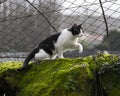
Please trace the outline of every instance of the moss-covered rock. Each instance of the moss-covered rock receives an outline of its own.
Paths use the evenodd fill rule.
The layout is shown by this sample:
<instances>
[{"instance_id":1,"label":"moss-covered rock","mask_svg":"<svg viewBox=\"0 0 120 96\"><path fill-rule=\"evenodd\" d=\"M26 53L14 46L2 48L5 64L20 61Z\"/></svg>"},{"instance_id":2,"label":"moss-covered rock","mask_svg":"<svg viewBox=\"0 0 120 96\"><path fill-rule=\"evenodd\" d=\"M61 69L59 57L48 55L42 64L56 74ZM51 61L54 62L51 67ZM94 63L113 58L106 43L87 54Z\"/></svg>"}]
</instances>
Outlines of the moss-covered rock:
<instances>
[{"instance_id":1,"label":"moss-covered rock","mask_svg":"<svg viewBox=\"0 0 120 96\"><path fill-rule=\"evenodd\" d=\"M45 61L41 61L40 64L36 64L32 63L29 66L29 68L19 73L16 69L20 67L22 63L23 62L4 62L0 64L0 90L1 94L5 93L6 95L7 96L103 96L101 95L96 95L98 91L97 92L98 87L102 87L100 88L104 89L99 91L104 91L106 92L108 96L120 96L120 91L119 93L120 87L120 79L119 72L115 71L117 70L114 65L116 64L119 58L118 56L114 55L106 54L108 55L102 54L100 55L90 56L82 58L71 58L73 59L68 58L64 59L60 59ZM99 83L101 83L97 85L96 77L99 76ZM2 95L0 95L0 96L4 96Z\"/></svg>"}]
</instances>

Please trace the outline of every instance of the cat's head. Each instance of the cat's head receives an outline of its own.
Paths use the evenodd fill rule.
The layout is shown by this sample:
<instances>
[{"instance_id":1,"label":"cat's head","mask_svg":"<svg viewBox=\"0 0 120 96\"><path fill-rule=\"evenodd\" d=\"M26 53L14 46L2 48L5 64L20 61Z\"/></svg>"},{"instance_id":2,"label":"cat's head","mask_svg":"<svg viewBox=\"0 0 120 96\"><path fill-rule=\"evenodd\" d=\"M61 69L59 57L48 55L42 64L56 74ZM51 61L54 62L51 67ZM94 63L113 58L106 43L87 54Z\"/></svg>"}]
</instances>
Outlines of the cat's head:
<instances>
[{"instance_id":1,"label":"cat's head","mask_svg":"<svg viewBox=\"0 0 120 96\"><path fill-rule=\"evenodd\" d=\"M68 30L72 32L72 36L73 35L77 37L80 37L84 35L83 28L82 29L82 24L78 25L76 23Z\"/></svg>"}]
</instances>

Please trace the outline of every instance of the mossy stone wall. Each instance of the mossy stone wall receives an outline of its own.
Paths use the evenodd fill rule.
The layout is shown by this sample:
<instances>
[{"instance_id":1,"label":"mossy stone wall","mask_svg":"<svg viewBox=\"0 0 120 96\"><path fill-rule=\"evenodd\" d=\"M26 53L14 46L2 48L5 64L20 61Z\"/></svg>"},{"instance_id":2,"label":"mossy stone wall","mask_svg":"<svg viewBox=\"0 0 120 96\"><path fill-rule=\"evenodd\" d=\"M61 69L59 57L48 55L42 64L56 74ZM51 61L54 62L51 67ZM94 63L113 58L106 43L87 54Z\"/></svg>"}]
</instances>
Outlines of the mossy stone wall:
<instances>
[{"instance_id":1,"label":"mossy stone wall","mask_svg":"<svg viewBox=\"0 0 120 96\"><path fill-rule=\"evenodd\" d=\"M116 65L117 61L118 63L119 58L118 56L109 54L100 54L98 55L85 57L73 58L72 59L68 58L64 59L60 59L44 61L40 62L40 64L35 64L37 63L33 62L29 65L29 68L20 72L19 73L16 69L20 67L22 63L23 62L4 62L0 64L0 94L4 94L2 93L8 94L5 96L103 96L97 94L102 91L104 96L107 94L106 96L120 96L120 78L119 71L115 71L115 67L119 65Z\"/></svg>"}]
</instances>

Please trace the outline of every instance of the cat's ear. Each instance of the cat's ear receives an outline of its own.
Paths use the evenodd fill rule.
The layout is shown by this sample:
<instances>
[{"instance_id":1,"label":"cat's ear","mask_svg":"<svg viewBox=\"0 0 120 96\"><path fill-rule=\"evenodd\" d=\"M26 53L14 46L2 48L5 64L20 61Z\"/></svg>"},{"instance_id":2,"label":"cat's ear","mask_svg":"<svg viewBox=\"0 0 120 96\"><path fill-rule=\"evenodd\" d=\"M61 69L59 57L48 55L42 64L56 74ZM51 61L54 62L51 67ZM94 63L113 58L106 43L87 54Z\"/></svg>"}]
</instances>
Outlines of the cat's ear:
<instances>
[{"instance_id":1,"label":"cat's ear","mask_svg":"<svg viewBox=\"0 0 120 96\"><path fill-rule=\"evenodd\" d=\"M75 22L74 25L68 30L72 30L76 28L77 26L77 24Z\"/></svg>"},{"instance_id":2,"label":"cat's ear","mask_svg":"<svg viewBox=\"0 0 120 96\"><path fill-rule=\"evenodd\" d=\"M78 26L79 28L84 24L82 23L79 25Z\"/></svg>"},{"instance_id":3,"label":"cat's ear","mask_svg":"<svg viewBox=\"0 0 120 96\"><path fill-rule=\"evenodd\" d=\"M77 27L77 24L75 22L74 25L71 27L73 28Z\"/></svg>"}]
</instances>

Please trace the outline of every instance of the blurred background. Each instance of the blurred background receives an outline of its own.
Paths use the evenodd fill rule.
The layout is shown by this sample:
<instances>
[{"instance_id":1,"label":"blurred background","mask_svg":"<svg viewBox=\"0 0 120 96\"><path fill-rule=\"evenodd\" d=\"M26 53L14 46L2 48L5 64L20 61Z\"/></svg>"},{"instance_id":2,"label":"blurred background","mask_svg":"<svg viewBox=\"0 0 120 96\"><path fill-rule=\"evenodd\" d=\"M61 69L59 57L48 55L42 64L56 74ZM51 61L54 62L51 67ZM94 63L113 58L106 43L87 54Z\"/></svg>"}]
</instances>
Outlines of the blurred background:
<instances>
[{"instance_id":1,"label":"blurred background","mask_svg":"<svg viewBox=\"0 0 120 96\"><path fill-rule=\"evenodd\" d=\"M1 0L0 3L0 62L13 60L15 61L24 60L28 53L43 40L49 36L56 33L60 32L65 28L69 28L75 23L79 24L83 23L83 28L86 35L79 39L79 42L83 44L84 50L83 54L78 54L78 51L69 52L65 53L65 57L72 57L85 56L106 52L110 53L119 54L120 48L120 0L101 0L102 4L105 14L109 31L109 36L106 35L106 28L103 16L103 13L100 4L99 0L28 0L30 3L24 0ZM57 32L53 29L47 21L42 15L44 15L55 28ZM43 14L41 15L35 8L31 5L33 5Z\"/></svg>"}]
</instances>

